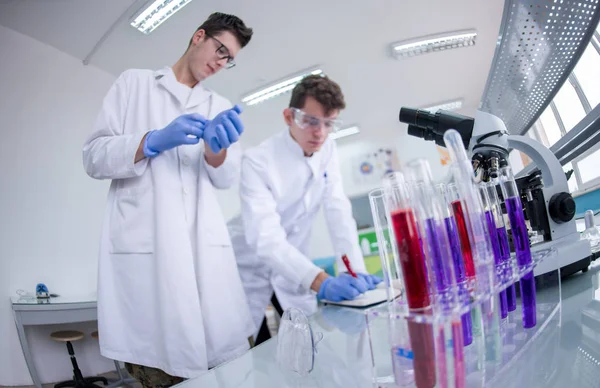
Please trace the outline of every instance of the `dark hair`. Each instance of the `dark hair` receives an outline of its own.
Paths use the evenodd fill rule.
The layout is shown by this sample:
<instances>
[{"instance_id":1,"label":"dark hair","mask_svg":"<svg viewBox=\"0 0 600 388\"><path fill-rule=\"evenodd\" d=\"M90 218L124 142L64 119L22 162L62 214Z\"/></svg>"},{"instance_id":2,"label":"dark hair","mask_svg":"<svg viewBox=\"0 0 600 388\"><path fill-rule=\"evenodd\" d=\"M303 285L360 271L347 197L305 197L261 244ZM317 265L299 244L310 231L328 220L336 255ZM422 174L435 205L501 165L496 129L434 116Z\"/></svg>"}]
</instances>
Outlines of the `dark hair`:
<instances>
[{"instance_id":1,"label":"dark hair","mask_svg":"<svg viewBox=\"0 0 600 388\"><path fill-rule=\"evenodd\" d=\"M335 82L326 76L318 75L309 75L302 80L293 90L289 107L301 109L304 107L307 97L314 97L323 107L327 115L334 110L341 110L345 108L345 103L343 94L339 85Z\"/></svg>"},{"instance_id":2,"label":"dark hair","mask_svg":"<svg viewBox=\"0 0 600 388\"><path fill-rule=\"evenodd\" d=\"M215 12L210 15L207 20L203 22L201 26L197 28L194 34L200 30L204 30L206 34L214 36L224 31L231 32L236 38L242 48L246 46L251 39L253 32L252 28L247 27L241 19L236 16L219 12ZM189 43L188 48L192 45L193 35Z\"/></svg>"}]
</instances>

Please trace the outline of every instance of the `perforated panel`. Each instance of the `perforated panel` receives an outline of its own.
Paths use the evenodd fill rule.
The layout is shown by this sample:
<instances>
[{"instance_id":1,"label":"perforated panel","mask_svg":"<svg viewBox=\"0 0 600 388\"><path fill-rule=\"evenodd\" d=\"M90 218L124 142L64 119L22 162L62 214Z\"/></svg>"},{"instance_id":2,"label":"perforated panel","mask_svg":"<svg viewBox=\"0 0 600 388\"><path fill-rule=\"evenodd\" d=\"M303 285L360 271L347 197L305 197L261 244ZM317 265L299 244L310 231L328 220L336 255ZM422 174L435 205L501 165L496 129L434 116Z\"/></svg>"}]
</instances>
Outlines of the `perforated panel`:
<instances>
[{"instance_id":1,"label":"perforated panel","mask_svg":"<svg viewBox=\"0 0 600 388\"><path fill-rule=\"evenodd\" d=\"M506 0L499 41L480 106L481 110L494 114L502 119L511 133L522 134L531 126L550 102L570 73L589 42L600 17L600 7L599 0L548 0L528 1Z\"/></svg>"}]
</instances>

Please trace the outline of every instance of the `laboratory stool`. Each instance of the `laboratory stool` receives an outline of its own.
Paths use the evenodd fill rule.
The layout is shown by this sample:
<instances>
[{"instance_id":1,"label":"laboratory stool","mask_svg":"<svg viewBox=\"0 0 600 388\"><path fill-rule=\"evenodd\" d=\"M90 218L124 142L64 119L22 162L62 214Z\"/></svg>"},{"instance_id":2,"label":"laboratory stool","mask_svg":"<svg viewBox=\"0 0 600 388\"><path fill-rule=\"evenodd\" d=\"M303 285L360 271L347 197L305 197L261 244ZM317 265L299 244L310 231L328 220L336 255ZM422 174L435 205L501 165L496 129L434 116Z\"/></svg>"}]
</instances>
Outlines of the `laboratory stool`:
<instances>
[{"instance_id":1,"label":"laboratory stool","mask_svg":"<svg viewBox=\"0 0 600 388\"><path fill-rule=\"evenodd\" d=\"M64 342L66 344L73 368L73 380L64 381L59 383L54 386L56 388L70 387L81 388L87 388L98 387L94 382L101 382L106 386L108 383L107 379L103 377L86 377L84 378L78 366L74 352L73 347L71 342L83 339L85 335L81 332L77 331L57 331L59 332L54 332L49 336L53 339L59 342Z\"/></svg>"},{"instance_id":2,"label":"laboratory stool","mask_svg":"<svg viewBox=\"0 0 600 388\"><path fill-rule=\"evenodd\" d=\"M137 382L137 380L133 378L124 376L122 370L120 366L119 361L115 360L113 360L119 379L116 381L110 383L106 388L110 388L117 387L121 386L125 384L132 384L136 382ZM92 337L98 340L99 338L99 331L95 331L91 333Z\"/></svg>"}]
</instances>

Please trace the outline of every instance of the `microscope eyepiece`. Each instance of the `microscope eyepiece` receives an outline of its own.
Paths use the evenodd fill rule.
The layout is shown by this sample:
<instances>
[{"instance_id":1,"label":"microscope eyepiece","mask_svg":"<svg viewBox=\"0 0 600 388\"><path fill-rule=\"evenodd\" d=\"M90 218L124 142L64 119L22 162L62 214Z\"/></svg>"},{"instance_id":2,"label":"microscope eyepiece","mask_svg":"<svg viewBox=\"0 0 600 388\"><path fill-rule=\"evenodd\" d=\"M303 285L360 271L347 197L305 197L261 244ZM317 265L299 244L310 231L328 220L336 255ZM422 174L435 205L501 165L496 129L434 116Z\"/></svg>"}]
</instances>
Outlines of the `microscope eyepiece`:
<instances>
[{"instance_id":1,"label":"microscope eyepiece","mask_svg":"<svg viewBox=\"0 0 600 388\"><path fill-rule=\"evenodd\" d=\"M408 124L408 134L411 136L423 138L425 137L425 130L417 126Z\"/></svg>"},{"instance_id":2,"label":"microscope eyepiece","mask_svg":"<svg viewBox=\"0 0 600 388\"><path fill-rule=\"evenodd\" d=\"M401 122L420 127L424 129L432 129L436 128L438 120L437 116L426 110L402 107L400 111L399 120Z\"/></svg>"},{"instance_id":3,"label":"microscope eyepiece","mask_svg":"<svg viewBox=\"0 0 600 388\"><path fill-rule=\"evenodd\" d=\"M409 135L433 141L444 148L443 134L450 129L456 129L461 135L465 148L469 148L468 147L472 132L475 119L451 112L440 110L435 113L425 110L406 107L401 107L399 115L399 121L404 123L409 124L408 131Z\"/></svg>"},{"instance_id":4,"label":"microscope eyepiece","mask_svg":"<svg viewBox=\"0 0 600 388\"><path fill-rule=\"evenodd\" d=\"M416 118L418 113L418 109L417 109L402 107L399 114L399 121L405 123L412 125L416 125Z\"/></svg>"}]
</instances>

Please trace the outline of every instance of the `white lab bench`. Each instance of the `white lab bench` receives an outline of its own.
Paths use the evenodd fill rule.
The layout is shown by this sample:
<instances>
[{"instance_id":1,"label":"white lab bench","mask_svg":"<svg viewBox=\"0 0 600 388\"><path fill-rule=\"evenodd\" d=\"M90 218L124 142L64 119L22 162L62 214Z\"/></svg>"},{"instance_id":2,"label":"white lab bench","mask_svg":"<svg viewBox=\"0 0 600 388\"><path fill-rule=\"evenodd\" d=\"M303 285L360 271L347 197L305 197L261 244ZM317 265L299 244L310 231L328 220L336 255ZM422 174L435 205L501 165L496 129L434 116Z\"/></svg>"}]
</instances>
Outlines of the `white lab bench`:
<instances>
[{"instance_id":1,"label":"white lab bench","mask_svg":"<svg viewBox=\"0 0 600 388\"><path fill-rule=\"evenodd\" d=\"M389 347L383 346L389 344L386 318L368 326L362 323L365 311L353 309L324 306L310 320L313 331L324 333L323 341L318 344L314 370L306 377L293 376L282 371L277 363L277 336L236 359L216 368L197 378L188 380L180 384L180 388L248 388L325 387L329 388L396 387L390 383L392 371L391 365L381 365L391 358ZM497 387L501 388L544 387L600 387L600 259L592 264L588 273L580 273L564 280L562 287L562 308L540 325L519 345L519 336L515 334L517 349L504 349L503 364L494 371L479 370L468 374L466 387ZM373 383L371 348L376 360L384 360L375 367L378 383ZM539 292L538 316L549 313L543 309L544 292ZM520 318L516 317L514 321L509 318L508 325L518 322ZM373 343L373 349L369 343L369 338Z\"/></svg>"},{"instance_id":2,"label":"white lab bench","mask_svg":"<svg viewBox=\"0 0 600 388\"><path fill-rule=\"evenodd\" d=\"M373 365L371 355L372 348L376 360L385 360L375 368L380 387L392 387L384 383L386 374L391 376L392 369L384 361L390 359L389 345L386 319L377 320L367 328L364 310L325 306L309 319L314 331L323 333L323 340L318 344L314 370L306 377L295 377L281 371L277 363L277 337L273 338L236 359L217 367L201 376L179 384L183 388L262 388L309 387L346 388L373 387ZM499 377L481 386L483 372L468 375L468 387L477 386L509 388L536 387L600 387L600 260L593 262L588 273L573 275L562 282L562 307L557 314L538 327L525 346L506 359ZM24 326L96 320L96 301L73 298L56 298L47 303L40 303L12 298L14 312L21 343L30 372L36 386L40 384L24 333ZM543 294L539 293L539 301L543 303Z\"/></svg>"}]
</instances>

